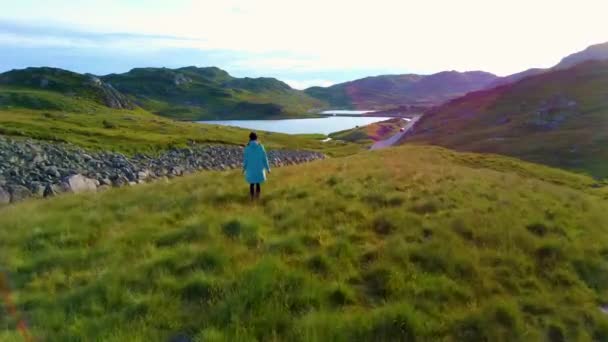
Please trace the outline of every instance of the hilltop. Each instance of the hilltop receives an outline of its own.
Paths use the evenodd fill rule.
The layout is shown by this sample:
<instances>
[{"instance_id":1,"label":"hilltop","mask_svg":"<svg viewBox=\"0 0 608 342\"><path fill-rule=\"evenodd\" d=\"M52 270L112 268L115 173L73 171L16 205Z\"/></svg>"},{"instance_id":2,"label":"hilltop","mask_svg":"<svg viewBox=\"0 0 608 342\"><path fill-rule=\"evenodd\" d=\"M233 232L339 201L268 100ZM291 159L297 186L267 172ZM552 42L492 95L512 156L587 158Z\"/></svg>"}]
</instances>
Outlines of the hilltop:
<instances>
[{"instance_id":1,"label":"hilltop","mask_svg":"<svg viewBox=\"0 0 608 342\"><path fill-rule=\"evenodd\" d=\"M537 75L553 70L566 69L587 61L597 61L608 60L608 42L605 43L593 45L583 50L564 57L560 62L551 68L546 69L540 68L533 68L510 75L499 78L487 86L488 89L507 84L514 83L526 77Z\"/></svg>"},{"instance_id":2,"label":"hilltop","mask_svg":"<svg viewBox=\"0 0 608 342\"><path fill-rule=\"evenodd\" d=\"M227 72L215 67L204 68L190 67L176 69L158 68L137 68L123 74L112 74L104 76L85 75L61 69L44 67L8 71L0 75L0 107L11 108L24 108L42 110L61 110L80 111L84 108L78 103L82 100L90 101L115 109L134 109L138 107L159 115L180 120L190 120L248 118L264 119L309 116L310 109L324 107L324 103L318 101L274 78L237 78L230 76Z\"/></svg>"},{"instance_id":3,"label":"hilltop","mask_svg":"<svg viewBox=\"0 0 608 342\"><path fill-rule=\"evenodd\" d=\"M323 107L323 103L310 97L298 90L293 89L285 83L273 78L234 78L225 71L215 67L204 68L186 67L177 69L157 68L137 68L123 74L113 74L101 77L103 80L129 96L142 107L157 114L171 118L192 120L209 119L250 119L281 118L299 116L306 116L311 109Z\"/></svg>"},{"instance_id":4,"label":"hilltop","mask_svg":"<svg viewBox=\"0 0 608 342\"><path fill-rule=\"evenodd\" d=\"M66 103L82 100L90 101L116 109L134 109L135 105L122 94L99 78L89 74L85 75L61 69L45 67L37 68L33 67L19 70L13 70L0 74L0 107L21 107L33 109L45 109L54 110L78 108L78 106L66 106ZM52 97L56 94L61 94L69 98L64 101L55 101ZM48 92L53 95L46 96Z\"/></svg>"},{"instance_id":5,"label":"hilltop","mask_svg":"<svg viewBox=\"0 0 608 342\"><path fill-rule=\"evenodd\" d=\"M569 69L560 69L525 78L515 83L473 93L447 103L426 113L406 141L435 144L461 150L498 153L568 169L586 172L600 178L608 177L608 61L589 61Z\"/></svg>"},{"instance_id":6,"label":"hilltop","mask_svg":"<svg viewBox=\"0 0 608 342\"><path fill-rule=\"evenodd\" d=\"M431 106L461 96L468 92L481 89L498 78L494 74L479 71L467 72L446 71L430 75L405 74L401 75L385 75L365 78L335 85L326 88L320 87L312 87L305 90L306 94L328 103L333 107L340 108L385 109L405 105Z\"/></svg>"},{"instance_id":7,"label":"hilltop","mask_svg":"<svg viewBox=\"0 0 608 342\"><path fill-rule=\"evenodd\" d=\"M608 338L608 318L599 309L608 299L607 227L599 223L608 221L607 189L593 189L594 179L504 157L456 153L438 148L410 146L276 169L263 191L263 202L251 206L239 172L207 172L159 183L108 190L104 193L61 196L51 201L35 200L0 209L0 255L12 285L11 294L32 335L46 340L83 340L92 336L108 341L191 339L220 341L489 340L604 340ZM0 340L19 339L13 319L0 314Z\"/></svg>"}]
</instances>

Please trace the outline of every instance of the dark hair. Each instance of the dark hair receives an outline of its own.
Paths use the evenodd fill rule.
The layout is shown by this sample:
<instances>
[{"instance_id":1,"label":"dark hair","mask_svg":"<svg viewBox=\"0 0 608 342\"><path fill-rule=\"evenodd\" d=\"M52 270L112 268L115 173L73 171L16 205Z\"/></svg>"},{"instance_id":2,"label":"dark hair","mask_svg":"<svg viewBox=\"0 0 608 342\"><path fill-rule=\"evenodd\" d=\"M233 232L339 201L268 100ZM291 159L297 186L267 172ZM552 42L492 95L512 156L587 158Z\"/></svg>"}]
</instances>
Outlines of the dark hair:
<instances>
[{"instance_id":1,"label":"dark hair","mask_svg":"<svg viewBox=\"0 0 608 342\"><path fill-rule=\"evenodd\" d=\"M257 140L257 134L255 132L251 132L249 135L249 139L252 140Z\"/></svg>"}]
</instances>

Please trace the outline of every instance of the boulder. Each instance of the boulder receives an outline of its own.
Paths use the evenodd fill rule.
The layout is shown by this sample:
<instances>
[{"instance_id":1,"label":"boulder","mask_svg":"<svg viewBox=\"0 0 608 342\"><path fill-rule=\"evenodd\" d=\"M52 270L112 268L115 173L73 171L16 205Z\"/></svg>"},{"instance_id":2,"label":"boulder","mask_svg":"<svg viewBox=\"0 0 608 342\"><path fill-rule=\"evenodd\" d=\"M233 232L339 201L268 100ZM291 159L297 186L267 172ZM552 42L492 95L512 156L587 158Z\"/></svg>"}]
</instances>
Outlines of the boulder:
<instances>
[{"instance_id":1,"label":"boulder","mask_svg":"<svg viewBox=\"0 0 608 342\"><path fill-rule=\"evenodd\" d=\"M80 174L76 174L68 177L64 180L63 185L66 191L75 193L92 192L96 191L99 184L100 183L96 180L88 178Z\"/></svg>"},{"instance_id":2,"label":"boulder","mask_svg":"<svg viewBox=\"0 0 608 342\"><path fill-rule=\"evenodd\" d=\"M9 188L10 196L10 202L13 203L23 200L31 196L32 196L32 194L29 189L23 186L19 185L14 185Z\"/></svg>"},{"instance_id":3,"label":"boulder","mask_svg":"<svg viewBox=\"0 0 608 342\"><path fill-rule=\"evenodd\" d=\"M6 190L4 188L0 187L0 204L5 204L10 203L10 193Z\"/></svg>"},{"instance_id":4,"label":"boulder","mask_svg":"<svg viewBox=\"0 0 608 342\"><path fill-rule=\"evenodd\" d=\"M54 184L47 184L47 185L44 190L43 197L52 197L57 195L60 193L64 190L61 186Z\"/></svg>"}]
</instances>

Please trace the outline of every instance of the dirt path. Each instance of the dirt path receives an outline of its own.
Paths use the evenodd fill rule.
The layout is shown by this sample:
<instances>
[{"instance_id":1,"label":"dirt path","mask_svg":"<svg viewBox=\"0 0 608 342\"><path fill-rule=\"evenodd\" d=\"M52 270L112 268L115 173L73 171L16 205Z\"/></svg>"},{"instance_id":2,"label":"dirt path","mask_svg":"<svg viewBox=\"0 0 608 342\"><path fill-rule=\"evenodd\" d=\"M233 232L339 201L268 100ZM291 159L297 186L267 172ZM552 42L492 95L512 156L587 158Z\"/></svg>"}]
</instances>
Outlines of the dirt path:
<instances>
[{"instance_id":1,"label":"dirt path","mask_svg":"<svg viewBox=\"0 0 608 342\"><path fill-rule=\"evenodd\" d=\"M396 134L387 139L378 141L373 144L370 148L371 150L375 150L384 148L392 146L396 144L401 138L407 134L409 130L413 127L418 120L419 120L420 116L417 116L412 118L404 128L404 131Z\"/></svg>"}]
</instances>

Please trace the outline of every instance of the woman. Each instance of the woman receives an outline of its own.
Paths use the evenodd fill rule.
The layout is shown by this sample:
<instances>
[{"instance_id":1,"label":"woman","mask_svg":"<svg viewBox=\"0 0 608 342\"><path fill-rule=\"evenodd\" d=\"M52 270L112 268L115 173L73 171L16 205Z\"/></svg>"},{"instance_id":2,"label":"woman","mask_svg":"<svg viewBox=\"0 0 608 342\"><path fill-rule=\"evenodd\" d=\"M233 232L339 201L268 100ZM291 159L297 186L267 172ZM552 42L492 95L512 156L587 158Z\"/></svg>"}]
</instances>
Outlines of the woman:
<instances>
[{"instance_id":1,"label":"woman","mask_svg":"<svg viewBox=\"0 0 608 342\"><path fill-rule=\"evenodd\" d=\"M270 174L270 169L264 146L257 141L257 135L255 132L251 132L249 136L250 140L244 150L243 171L245 174L246 181L250 184L250 190L251 200L259 199L261 191L260 184L266 180L265 170Z\"/></svg>"}]
</instances>

